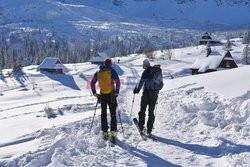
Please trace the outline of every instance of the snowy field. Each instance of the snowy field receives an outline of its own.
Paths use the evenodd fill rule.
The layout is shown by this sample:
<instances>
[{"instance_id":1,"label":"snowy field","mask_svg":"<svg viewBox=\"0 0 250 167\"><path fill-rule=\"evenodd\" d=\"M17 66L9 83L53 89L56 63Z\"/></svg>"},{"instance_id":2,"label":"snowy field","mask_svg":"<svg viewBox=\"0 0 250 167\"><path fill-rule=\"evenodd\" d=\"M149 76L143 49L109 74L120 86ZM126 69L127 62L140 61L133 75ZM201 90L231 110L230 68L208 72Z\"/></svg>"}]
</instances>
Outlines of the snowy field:
<instances>
[{"instance_id":1,"label":"snowy field","mask_svg":"<svg viewBox=\"0 0 250 167\"><path fill-rule=\"evenodd\" d=\"M138 80L143 70L142 63L145 55L132 55L120 58L120 64L114 64L123 82L122 89L118 98L119 111L126 136L123 136L119 119L117 114L118 126L118 139L117 146L111 147L102 139L100 126L100 105L98 106L97 113L92 131L90 132L91 119L94 113L96 101L87 86L89 79L99 67L88 63L65 65L71 71L65 75L53 75L36 71L36 66L25 67L23 73L18 75L8 75L8 70L4 70L4 74L0 80L0 166L9 167L22 166L31 167L46 166L50 167L77 166L115 166L163 167L174 166L205 166L209 167L218 166L222 167L235 166L250 166L250 80L248 76L250 72L250 66L245 66L238 64L240 68L192 76L189 69L204 48L204 46L174 49L172 60L160 60L161 51L155 52L157 58L151 64L161 64L164 78L164 89L160 92L156 112L156 120L153 134L158 138L157 142L150 140L142 141L130 118L137 117L140 104L140 95L136 95L133 110L131 114L133 94L133 89L136 83L133 77ZM233 41L232 54L235 60L239 63L243 47L237 38ZM47 107L53 108L54 117L48 118L43 110ZM222 52L222 46L212 48ZM118 57L112 60L117 63Z\"/></svg>"}]
</instances>

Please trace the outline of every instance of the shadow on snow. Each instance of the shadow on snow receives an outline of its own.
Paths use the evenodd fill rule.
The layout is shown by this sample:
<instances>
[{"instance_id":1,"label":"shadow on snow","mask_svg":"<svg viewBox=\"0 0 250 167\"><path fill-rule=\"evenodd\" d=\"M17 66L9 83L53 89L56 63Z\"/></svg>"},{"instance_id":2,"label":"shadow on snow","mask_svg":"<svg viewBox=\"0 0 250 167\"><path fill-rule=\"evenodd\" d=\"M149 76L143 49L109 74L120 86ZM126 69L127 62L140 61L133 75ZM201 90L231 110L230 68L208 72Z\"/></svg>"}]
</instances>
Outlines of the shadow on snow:
<instances>
[{"instance_id":1,"label":"shadow on snow","mask_svg":"<svg viewBox=\"0 0 250 167\"><path fill-rule=\"evenodd\" d=\"M19 72L11 75L15 78L15 79L20 85L20 87L26 88L25 82L29 79L27 75L23 72Z\"/></svg>"},{"instance_id":2,"label":"shadow on snow","mask_svg":"<svg viewBox=\"0 0 250 167\"><path fill-rule=\"evenodd\" d=\"M244 145L236 144L230 141L223 138L220 138L222 142L219 146L214 146L208 147L210 146L204 146L196 144L188 144L177 141L156 136L158 141L163 143L166 144L171 145L185 149L191 151L196 154L204 155L209 156L215 158L219 158L229 154L238 154L246 152L250 152L250 145Z\"/></svg>"},{"instance_id":3,"label":"shadow on snow","mask_svg":"<svg viewBox=\"0 0 250 167\"><path fill-rule=\"evenodd\" d=\"M6 82L4 74L0 74L0 80L2 80L5 84Z\"/></svg>"},{"instance_id":4,"label":"shadow on snow","mask_svg":"<svg viewBox=\"0 0 250 167\"><path fill-rule=\"evenodd\" d=\"M124 145L121 141L117 139L117 145L122 148L128 147L130 151L129 152L133 155L141 159L146 163L148 167L160 166L173 167L180 167L180 165L176 165L166 160L165 160L158 156L152 153L145 151L139 149L130 145L124 146Z\"/></svg>"},{"instance_id":5,"label":"shadow on snow","mask_svg":"<svg viewBox=\"0 0 250 167\"><path fill-rule=\"evenodd\" d=\"M53 74L46 72L41 72L49 78L51 79L59 82L63 85L72 89L76 90L80 90L80 89L76 83L73 77L74 76L63 74Z\"/></svg>"},{"instance_id":6,"label":"shadow on snow","mask_svg":"<svg viewBox=\"0 0 250 167\"><path fill-rule=\"evenodd\" d=\"M113 64L112 66L115 71L116 71L119 76L124 74L124 72L120 66L116 64Z\"/></svg>"}]
</instances>

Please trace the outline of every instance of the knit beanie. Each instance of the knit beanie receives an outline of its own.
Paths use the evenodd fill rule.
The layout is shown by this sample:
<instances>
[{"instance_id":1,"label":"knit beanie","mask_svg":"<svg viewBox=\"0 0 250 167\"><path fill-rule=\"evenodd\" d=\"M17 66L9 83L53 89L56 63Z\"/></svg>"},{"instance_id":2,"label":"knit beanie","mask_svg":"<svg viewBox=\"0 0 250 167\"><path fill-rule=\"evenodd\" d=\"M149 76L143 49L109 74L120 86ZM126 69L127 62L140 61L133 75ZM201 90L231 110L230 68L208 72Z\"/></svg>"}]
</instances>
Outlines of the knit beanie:
<instances>
[{"instance_id":1,"label":"knit beanie","mask_svg":"<svg viewBox=\"0 0 250 167\"><path fill-rule=\"evenodd\" d=\"M150 67L150 63L148 59L145 59L143 62L143 68L145 69L149 67Z\"/></svg>"},{"instance_id":2,"label":"knit beanie","mask_svg":"<svg viewBox=\"0 0 250 167\"><path fill-rule=\"evenodd\" d=\"M107 59L104 61L104 65L108 65L111 66L112 64L112 63L111 59Z\"/></svg>"}]
</instances>

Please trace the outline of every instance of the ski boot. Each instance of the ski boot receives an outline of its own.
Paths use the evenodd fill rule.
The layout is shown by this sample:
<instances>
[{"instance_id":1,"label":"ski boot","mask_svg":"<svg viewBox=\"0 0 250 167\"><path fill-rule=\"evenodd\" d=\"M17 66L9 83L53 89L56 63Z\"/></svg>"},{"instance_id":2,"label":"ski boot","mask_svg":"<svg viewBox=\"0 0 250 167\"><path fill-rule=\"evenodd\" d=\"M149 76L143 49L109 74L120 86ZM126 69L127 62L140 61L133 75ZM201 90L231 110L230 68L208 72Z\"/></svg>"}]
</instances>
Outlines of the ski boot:
<instances>
[{"instance_id":1,"label":"ski boot","mask_svg":"<svg viewBox=\"0 0 250 167\"><path fill-rule=\"evenodd\" d=\"M108 140L109 136L108 132L107 131L103 131L103 138L104 140Z\"/></svg>"},{"instance_id":2,"label":"ski boot","mask_svg":"<svg viewBox=\"0 0 250 167\"><path fill-rule=\"evenodd\" d=\"M117 136L116 131L111 131L111 137L110 141L113 146L116 144L116 134Z\"/></svg>"}]
</instances>

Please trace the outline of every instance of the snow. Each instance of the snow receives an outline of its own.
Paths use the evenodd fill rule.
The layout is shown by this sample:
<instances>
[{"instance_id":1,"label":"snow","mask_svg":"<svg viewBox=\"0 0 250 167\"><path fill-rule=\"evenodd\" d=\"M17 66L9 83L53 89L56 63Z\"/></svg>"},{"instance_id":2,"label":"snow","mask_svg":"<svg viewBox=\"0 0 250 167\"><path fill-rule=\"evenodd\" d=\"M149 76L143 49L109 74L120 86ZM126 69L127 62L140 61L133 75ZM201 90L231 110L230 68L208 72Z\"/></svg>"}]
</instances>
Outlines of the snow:
<instances>
[{"instance_id":1,"label":"snow","mask_svg":"<svg viewBox=\"0 0 250 167\"><path fill-rule=\"evenodd\" d=\"M202 41L211 42L215 40L211 39L201 39L198 41Z\"/></svg>"},{"instance_id":2,"label":"snow","mask_svg":"<svg viewBox=\"0 0 250 167\"><path fill-rule=\"evenodd\" d=\"M230 57L226 57L226 58L223 59L225 60L234 60L234 59Z\"/></svg>"},{"instance_id":3,"label":"snow","mask_svg":"<svg viewBox=\"0 0 250 167\"><path fill-rule=\"evenodd\" d=\"M178 166L250 166L250 92L249 79L250 67L238 64L239 68L191 76L188 70L204 48L204 46L173 49L172 60L161 60L161 51L155 52L156 58L151 64L161 64L165 84L159 95L158 104L155 111L156 120L153 133L159 141L155 142L150 140L142 141L132 121L132 117L137 117L140 106L140 95L136 95L132 113L131 111L133 95L133 89L143 71L142 65L145 55L131 55L127 57L121 57L113 58L113 63L120 59L120 64L114 64L119 71L120 78L124 81L118 100L118 112L120 113L125 136L122 135L121 123L117 113L118 129L118 137L117 146L111 147L101 138L100 111L100 105L98 105L92 131L90 133L90 126L96 103L96 99L92 95L87 85L90 77L98 70L98 66L90 63L70 64L65 65L70 71L64 75L42 74L36 71L37 66L26 66L22 75L8 75L9 70L4 70L0 82L0 166L8 167L17 166L46 166L50 167L59 166ZM239 61L244 46L236 39L232 48L233 57ZM44 111L45 107L50 107L55 114L55 118L48 118ZM215 46L218 52L222 52L223 46Z\"/></svg>"},{"instance_id":4,"label":"snow","mask_svg":"<svg viewBox=\"0 0 250 167\"><path fill-rule=\"evenodd\" d=\"M223 95L224 98L233 98L241 96L245 94L246 94L250 87L249 85L250 81L246 76L249 71L249 67L242 67L238 69L230 69L229 72L227 70L223 71L216 72L216 74L212 73L205 74L201 74L197 76L191 76L187 77L179 78L173 81L169 81L168 84L168 89L174 89L182 86L182 82L193 85L196 87L204 89L204 88L208 89L209 92L215 92L219 94ZM178 81L180 80L182 81L179 85Z\"/></svg>"},{"instance_id":5,"label":"snow","mask_svg":"<svg viewBox=\"0 0 250 167\"><path fill-rule=\"evenodd\" d=\"M219 52L215 50L211 52L209 56L207 56L207 51L203 50L199 55L197 59L196 59L194 63L191 67L193 69L198 69L198 72L203 73L207 71L208 70L217 70L223 59L224 60L235 60L231 57L227 57L227 52L220 50L220 52ZM222 56L223 55L225 56Z\"/></svg>"},{"instance_id":6,"label":"snow","mask_svg":"<svg viewBox=\"0 0 250 167\"><path fill-rule=\"evenodd\" d=\"M208 1L201 0L194 3L179 4L174 0L141 1L127 0L122 7L114 6L110 0L87 0L83 1L75 0L39 0L35 1L31 0L10 0L2 0L0 6L3 9L0 15L0 27L4 29L8 29L14 32L31 32L39 29L42 32L56 32L62 36L72 37L82 35L89 38L88 35L94 33L96 29L101 31L106 30L111 33L117 32L121 33L126 32L132 32L149 34L156 30L166 28L162 31L171 31L171 28L192 29L199 29L213 31L216 29L229 29L242 28L250 22L249 17L249 5L239 5L235 4L231 5L226 4L218 6L214 0Z\"/></svg>"},{"instance_id":7,"label":"snow","mask_svg":"<svg viewBox=\"0 0 250 167\"><path fill-rule=\"evenodd\" d=\"M213 70L217 69L217 68L221 62L223 58L223 57L220 53L213 51L215 52L213 52L207 57L203 63L205 63L199 68L198 72L205 72L209 69L215 69Z\"/></svg>"},{"instance_id":8,"label":"snow","mask_svg":"<svg viewBox=\"0 0 250 167\"><path fill-rule=\"evenodd\" d=\"M199 69L199 72L205 72L209 69L216 70L217 68L220 64L223 58L223 56L217 51L212 51L210 55L208 56L207 57L206 51L204 52L200 55L199 55L197 59L193 65L192 68L195 69Z\"/></svg>"}]
</instances>

